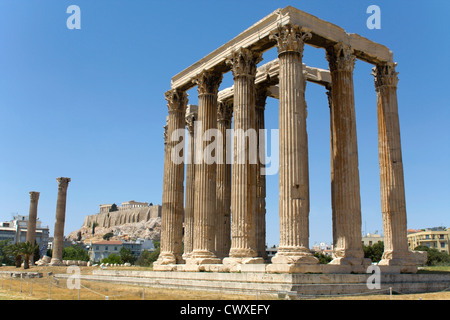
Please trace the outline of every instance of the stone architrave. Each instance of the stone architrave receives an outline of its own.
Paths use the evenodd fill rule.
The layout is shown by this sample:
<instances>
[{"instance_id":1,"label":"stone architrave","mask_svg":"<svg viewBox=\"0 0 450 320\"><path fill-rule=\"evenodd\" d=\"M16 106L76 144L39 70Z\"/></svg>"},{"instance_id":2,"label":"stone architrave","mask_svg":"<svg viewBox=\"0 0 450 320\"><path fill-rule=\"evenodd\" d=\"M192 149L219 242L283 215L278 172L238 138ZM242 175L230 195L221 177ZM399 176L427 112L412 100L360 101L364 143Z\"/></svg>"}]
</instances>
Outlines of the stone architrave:
<instances>
[{"instance_id":1,"label":"stone architrave","mask_svg":"<svg viewBox=\"0 0 450 320\"><path fill-rule=\"evenodd\" d=\"M332 82L331 86L332 106L331 119L332 137L332 179L332 200L334 207L334 223L333 227L334 251L334 258L330 264L359 266L369 264L370 260L364 258L361 242L361 209L359 175L354 94L353 73L356 58L351 47L343 43L338 43L326 49L326 56L329 63Z\"/></svg>"},{"instance_id":2,"label":"stone architrave","mask_svg":"<svg viewBox=\"0 0 450 320\"><path fill-rule=\"evenodd\" d=\"M265 124L264 117L266 101L268 94L268 87L264 86L257 86L256 91L255 118L256 118L255 125L257 136L257 146L258 158L256 170L256 239L257 255L265 260L268 259L266 251L266 218L265 220L266 212L266 176L262 172L265 162Z\"/></svg>"},{"instance_id":3,"label":"stone architrave","mask_svg":"<svg viewBox=\"0 0 450 320\"><path fill-rule=\"evenodd\" d=\"M415 265L413 255L408 251L407 234L407 225L404 180L401 146L400 130L398 113L397 92L398 74L395 70L395 63L378 64L374 69L375 83L377 95L378 133L381 200L381 206L383 222L384 238L384 252L379 265L408 266Z\"/></svg>"},{"instance_id":4,"label":"stone architrave","mask_svg":"<svg viewBox=\"0 0 450 320\"><path fill-rule=\"evenodd\" d=\"M223 264L236 264L263 263L264 261L258 254L256 244L256 187L257 151L256 147L257 141L255 118L255 106L256 102L255 77L258 62L262 60L262 54L246 48L239 48L231 54L227 60L232 70L234 80L233 115L233 141L232 186L232 193L231 206L232 218L231 235L232 239L229 257L223 260Z\"/></svg>"},{"instance_id":5,"label":"stone architrave","mask_svg":"<svg viewBox=\"0 0 450 320\"><path fill-rule=\"evenodd\" d=\"M215 246L217 256L222 259L228 255L231 244L231 218L230 214L231 204L231 163L227 160L230 156L231 150L226 149L230 144L228 140L232 138L227 134L231 128L233 105L229 100L228 102L219 102L217 112L217 127L218 131L222 136L222 146L218 146L221 150L220 155L218 155L218 161L216 169L216 193L217 197L216 202L217 217L216 228L216 242Z\"/></svg>"},{"instance_id":6,"label":"stone architrave","mask_svg":"<svg viewBox=\"0 0 450 320\"><path fill-rule=\"evenodd\" d=\"M272 266L280 264L294 268L300 265L318 264L318 259L313 256L309 249L309 183L308 152L306 123L307 111L304 91L306 82L302 62L304 42L311 37L308 29L289 24L278 28L271 33L271 39L276 40L277 44L280 73L279 78L279 159L280 166L279 177L279 206L280 228L280 243L277 254L272 258Z\"/></svg>"},{"instance_id":7,"label":"stone architrave","mask_svg":"<svg viewBox=\"0 0 450 320\"><path fill-rule=\"evenodd\" d=\"M179 161L182 155L175 155L175 146L179 144L178 136L172 136L179 130L184 143L185 117L185 113L187 102L187 94L183 91L173 89L166 92L165 96L167 103L169 114L167 121L167 132L165 140L165 153L162 208L161 217L161 251L157 261L155 262L156 266L161 265L176 264L182 262L182 228L184 212L184 188L183 184L184 180L184 162Z\"/></svg>"},{"instance_id":8,"label":"stone architrave","mask_svg":"<svg viewBox=\"0 0 450 320\"><path fill-rule=\"evenodd\" d=\"M72 179L64 177L60 177L56 179L58 182L58 191L56 209L56 215L54 231L54 236L52 253L52 257L50 265L57 266L63 264L62 255L63 251L64 231L65 224L66 206L68 184Z\"/></svg>"},{"instance_id":9,"label":"stone architrave","mask_svg":"<svg viewBox=\"0 0 450 320\"><path fill-rule=\"evenodd\" d=\"M184 219L184 250L183 257L186 261L193 249L194 233L194 208L195 186L195 149L194 128L195 122L198 117L198 106L192 105L188 105L186 112L186 127L189 135L188 146L188 152L187 156L188 162L186 165L186 185Z\"/></svg>"},{"instance_id":10,"label":"stone architrave","mask_svg":"<svg viewBox=\"0 0 450 320\"><path fill-rule=\"evenodd\" d=\"M222 80L222 74L213 70L205 70L195 79L198 89L199 98L198 115L199 128L196 134L195 148L196 152L195 177L194 220L194 242L193 250L186 262L188 264L195 265L220 263L222 261L216 256L215 249L215 235L217 215L216 206L216 161L209 151L210 144L221 145L217 141L218 137L214 135L214 130L217 129L217 96L219 87ZM214 136L215 140L212 142Z\"/></svg>"}]
</instances>

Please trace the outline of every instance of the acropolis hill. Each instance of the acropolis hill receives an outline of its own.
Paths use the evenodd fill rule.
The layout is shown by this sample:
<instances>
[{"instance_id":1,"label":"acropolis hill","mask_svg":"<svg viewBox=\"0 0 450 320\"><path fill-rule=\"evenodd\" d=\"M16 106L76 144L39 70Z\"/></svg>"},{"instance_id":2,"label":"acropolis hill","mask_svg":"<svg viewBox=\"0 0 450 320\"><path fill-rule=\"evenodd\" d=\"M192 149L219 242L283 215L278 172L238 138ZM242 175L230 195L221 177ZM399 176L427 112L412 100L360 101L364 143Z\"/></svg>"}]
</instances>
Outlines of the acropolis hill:
<instances>
[{"instance_id":1,"label":"acropolis hill","mask_svg":"<svg viewBox=\"0 0 450 320\"><path fill-rule=\"evenodd\" d=\"M101 238L105 234L111 232L116 236L120 236L131 239L136 238L159 240L160 235L161 205L149 205L145 202L128 201L117 207L118 211L109 211L113 205L100 205L99 213L92 215L87 215L81 229L72 232L68 235L68 239L73 240L77 240L79 231L81 233L81 240L85 241L89 239ZM96 232L93 234L93 228ZM96 225L94 229L94 222Z\"/></svg>"}]
</instances>

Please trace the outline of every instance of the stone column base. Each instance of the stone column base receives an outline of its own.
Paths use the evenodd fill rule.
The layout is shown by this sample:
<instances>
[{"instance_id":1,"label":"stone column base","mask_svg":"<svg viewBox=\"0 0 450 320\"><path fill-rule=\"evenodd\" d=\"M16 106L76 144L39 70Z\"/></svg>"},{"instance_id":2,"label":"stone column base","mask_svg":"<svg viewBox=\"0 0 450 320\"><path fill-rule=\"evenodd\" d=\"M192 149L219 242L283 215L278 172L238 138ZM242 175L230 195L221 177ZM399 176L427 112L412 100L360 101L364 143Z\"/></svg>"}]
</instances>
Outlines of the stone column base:
<instances>
[{"instance_id":1,"label":"stone column base","mask_svg":"<svg viewBox=\"0 0 450 320\"><path fill-rule=\"evenodd\" d=\"M51 266L65 266L66 264L61 260L56 258L52 258L49 264Z\"/></svg>"},{"instance_id":2,"label":"stone column base","mask_svg":"<svg viewBox=\"0 0 450 320\"><path fill-rule=\"evenodd\" d=\"M214 264L221 264L222 260L219 258L213 253L209 251L203 250L194 250L194 251L190 253L189 257L186 260L186 265L195 265Z\"/></svg>"},{"instance_id":3,"label":"stone column base","mask_svg":"<svg viewBox=\"0 0 450 320\"><path fill-rule=\"evenodd\" d=\"M173 254L169 253L161 253L158 258L157 261L155 261L154 265L167 265L180 263L183 261L181 257L178 257Z\"/></svg>"},{"instance_id":4,"label":"stone column base","mask_svg":"<svg viewBox=\"0 0 450 320\"><path fill-rule=\"evenodd\" d=\"M340 265L357 266L361 266L366 268L373 263L372 262L371 260L366 258L346 257L338 257L340 258L335 258L328 264L335 265Z\"/></svg>"}]
</instances>

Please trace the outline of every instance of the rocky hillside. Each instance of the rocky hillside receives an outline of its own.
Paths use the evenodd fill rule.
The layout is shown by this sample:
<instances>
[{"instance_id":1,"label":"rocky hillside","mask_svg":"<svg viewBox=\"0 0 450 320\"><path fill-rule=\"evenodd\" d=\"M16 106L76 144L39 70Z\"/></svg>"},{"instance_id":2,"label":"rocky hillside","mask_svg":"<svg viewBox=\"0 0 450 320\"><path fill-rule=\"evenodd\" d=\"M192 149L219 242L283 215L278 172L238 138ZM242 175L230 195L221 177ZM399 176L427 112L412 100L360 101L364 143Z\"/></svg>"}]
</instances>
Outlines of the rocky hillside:
<instances>
[{"instance_id":1,"label":"rocky hillside","mask_svg":"<svg viewBox=\"0 0 450 320\"><path fill-rule=\"evenodd\" d=\"M92 233L92 227L83 226L81 229L72 232L67 236L68 240L78 240L79 234L81 235L81 241L85 242L102 240L104 235L108 233L113 233L111 240L115 240L130 241L138 238L145 239L155 240L159 241L161 232L161 217L152 218L147 221L143 221L132 223L127 223L120 225L113 226L108 228L99 226L95 227L95 234Z\"/></svg>"}]
</instances>

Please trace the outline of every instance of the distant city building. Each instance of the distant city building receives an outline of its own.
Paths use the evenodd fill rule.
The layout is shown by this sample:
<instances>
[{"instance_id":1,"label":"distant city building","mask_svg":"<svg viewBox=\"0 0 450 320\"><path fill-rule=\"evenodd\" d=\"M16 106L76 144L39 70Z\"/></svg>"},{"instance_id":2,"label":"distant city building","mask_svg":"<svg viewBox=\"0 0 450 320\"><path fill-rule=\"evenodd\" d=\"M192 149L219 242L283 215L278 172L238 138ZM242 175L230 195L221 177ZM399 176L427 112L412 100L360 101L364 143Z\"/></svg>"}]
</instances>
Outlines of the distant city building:
<instances>
[{"instance_id":1,"label":"distant city building","mask_svg":"<svg viewBox=\"0 0 450 320\"><path fill-rule=\"evenodd\" d=\"M443 227L435 227L433 228L428 228L420 230L413 230L409 229L407 237L408 239L408 247L412 250L419 246L426 246L429 248L433 248L445 253L450 254L450 229Z\"/></svg>"},{"instance_id":2,"label":"distant city building","mask_svg":"<svg viewBox=\"0 0 450 320\"><path fill-rule=\"evenodd\" d=\"M88 249L91 262L92 261L98 262L107 257L113 253L119 255L122 248L130 249L132 253L137 259L140 256L143 250L154 251L155 249L154 245L152 240L146 239L137 239L136 241L132 241L126 242L118 240L105 240L93 243L87 247Z\"/></svg>"},{"instance_id":3,"label":"distant city building","mask_svg":"<svg viewBox=\"0 0 450 320\"><path fill-rule=\"evenodd\" d=\"M4 222L0 222L0 240L10 240L10 243L26 242L27 228L28 220L28 216L17 215L10 221ZM42 226L41 221L37 219L36 224L36 242L39 246L41 253L41 255L45 253L47 249L49 238L49 226Z\"/></svg>"},{"instance_id":4,"label":"distant city building","mask_svg":"<svg viewBox=\"0 0 450 320\"><path fill-rule=\"evenodd\" d=\"M375 244L376 243L385 241L382 235L376 233L374 234L368 233L364 236L362 236L362 244L364 244L366 246L371 246Z\"/></svg>"},{"instance_id":5,"label":"distant city building","mask_svg":"<svg viewBox=\"0 0 450 320\"><path fill-rule=\"evenodd\" d=\"M93 243L92 244L89 249L89 253L90 259L91 261L98 262L105 258L106 258L111 254L113 253L119 255L123 242L121 241L113 240L109 241L106 240Z\"/></svg>"},{"instance_id":6,"label":"distant city building","mask_svg":"<svg viewBox=\"0 0 450 320\"><path fill-rule=\"evenodd\" d=\"M324 242L319 243L321 244L316 244L312 247L312 251L314 252L321 253L328 256L332 256L333 250L333 246Z\"/></svg>"}]
</instances>

